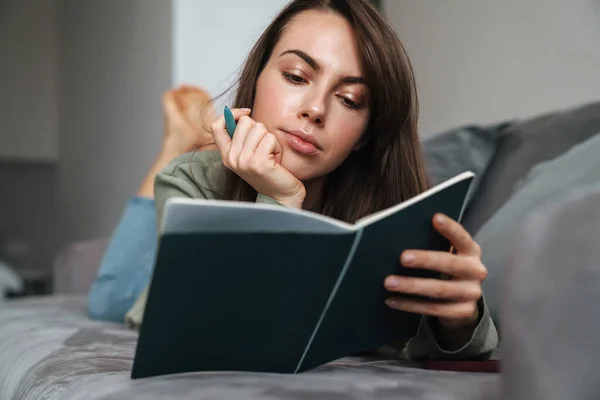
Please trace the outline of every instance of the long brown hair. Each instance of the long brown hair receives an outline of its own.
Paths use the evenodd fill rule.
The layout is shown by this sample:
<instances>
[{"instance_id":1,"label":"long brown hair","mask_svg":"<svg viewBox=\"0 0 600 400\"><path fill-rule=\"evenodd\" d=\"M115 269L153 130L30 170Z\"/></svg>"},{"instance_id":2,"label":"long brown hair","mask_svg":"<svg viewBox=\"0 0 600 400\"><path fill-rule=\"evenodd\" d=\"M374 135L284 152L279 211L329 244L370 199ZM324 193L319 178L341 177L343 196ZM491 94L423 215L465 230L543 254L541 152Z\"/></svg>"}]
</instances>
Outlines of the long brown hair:
<instances>
[{"instance_id":1,"label":"long brown hair","mask_svg":"<svg viewBox=\"0 0 600 400\"><path fill-rule=\"evenodd\" d=\"M428 184L417 127L418 113L418 103L412 66L396 33L370 0L293 0L274 19L251 50L241 70L233 108L252 108L254 103L256 83L283 31L295 16L303 12L313 10L337 13L345 18L354 28L367 86L370 92L370 119L362 139L362 148L355 151L335 170L327 176L319 213L348 222L353 222L362 217L399 203L418 194L427 189ZM234 172L227 169L225 199L254 202L258 193Z\"/></svg>"}]
</instances>

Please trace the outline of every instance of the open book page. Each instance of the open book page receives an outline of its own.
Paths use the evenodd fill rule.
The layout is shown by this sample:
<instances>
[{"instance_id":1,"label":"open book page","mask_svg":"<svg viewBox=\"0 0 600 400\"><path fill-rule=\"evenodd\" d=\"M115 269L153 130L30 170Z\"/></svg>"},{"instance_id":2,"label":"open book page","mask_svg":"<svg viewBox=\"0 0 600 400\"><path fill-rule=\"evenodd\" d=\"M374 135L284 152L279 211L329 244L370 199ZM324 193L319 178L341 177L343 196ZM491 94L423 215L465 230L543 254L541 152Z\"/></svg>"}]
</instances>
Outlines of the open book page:
<instances>
[{"instance_id":1,"label":"open book page","mask_svg":"<svg viewBox=\"0 0 600 400\"><path fill-rule=\"evenodd\" d=\"M470 171L466 171L450 179L435 186L420 194L397 205L365 217L360 219L356 223L357 228L363 228L366 226L383 219L397 212L413 205L425 199L462 181L474 178L474 173Z\"/></svg>"},{"instance_id":2,"label":"open book page","mask_svg":"<svg viewBox=\"0 0 600 400\"><path fill-rule=\"evenodd\" d=\"M385 304L385 299L392 294L385 290L383 282L388 275L436 278L439 272L403 267L400 262L400 256L406 249L418 249L434 251L449 251L450 243L432 226L432 219L435 213L443 213L454 219L459 219L464 207L465 199L472 181L472 174L465 174L403 204L388 211L384 217L376 218L357 232L359 241L354 251L350 253L352 258L335 290L303 361L301 369L313 367L345 355L376 348L387 343L407 340L416 333L421 319L420 315L393 310Z\"/></svg>"},{"instance_id":3,"label":"open book page","mask_svg":"<svg viewBox=\"0 0 600 400\"><path fill-rule=\"evenodd\" d=\"M346 233L360 229L419 202L428 197L462 181L474 177L473 172L464 172L402 203L360 219L356 224L349 224L332 218L308 211L276 205L229 201L180 198L168 199L165 211L161 234L212 232L261 232L282 233L286 232L301 233Z\"/></svg>"},{"instance_id":4,"label":"open book page","mask_svg":"<svg viewBox=\"0 0 600 400\"><path fill-rule=\"evenodd\" d=\"M348 231L344 234L313 233L230 232L198 232L162 235L137 348L133 376L139 377L196 371L233 370L291 373L295 371L340 275L356 237L356 231ZM228 211L219 207L217 213Z\"/></svg>"},{"instance_id":5,"label":"open book page","mask_svg":"<svg viewBox=\"0 0 600 400\"><path fill-rule=\"evenodd\" d=\"M354 226L338 220L307 211L276 205L241 202L178 198L174 198L167 201L163 222L161 229L161 234L203 233L207 232L252 233L338 233L342 234L355 230Z\"/></svg>"}]
</instances>

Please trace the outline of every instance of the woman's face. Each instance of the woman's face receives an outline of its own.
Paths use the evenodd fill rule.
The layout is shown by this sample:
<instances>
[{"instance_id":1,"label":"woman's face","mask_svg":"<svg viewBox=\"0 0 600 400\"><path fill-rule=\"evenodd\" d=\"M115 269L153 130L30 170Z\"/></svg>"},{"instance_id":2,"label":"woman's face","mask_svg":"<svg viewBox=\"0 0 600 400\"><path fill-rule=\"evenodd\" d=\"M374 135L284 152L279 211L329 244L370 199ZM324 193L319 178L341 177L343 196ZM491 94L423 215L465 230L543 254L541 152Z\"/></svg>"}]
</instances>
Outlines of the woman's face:
<instances>
[{"instance_id":1,"label":"woman's face","mask_svg":"<svg viewBox=\"0 0 600 400\"><path fill-rule=\"evenodd\" d=\"M368 94L364 81L360 57L353 30L344 18L332 13L310 11L298 15L283 32L256 84L256 93L251 118L264 124L270 132L274 134L283 147L282 165L299 179L305 181L324 176L339 166L357 145L369 121Z\"/></svg>"}]
</instances>

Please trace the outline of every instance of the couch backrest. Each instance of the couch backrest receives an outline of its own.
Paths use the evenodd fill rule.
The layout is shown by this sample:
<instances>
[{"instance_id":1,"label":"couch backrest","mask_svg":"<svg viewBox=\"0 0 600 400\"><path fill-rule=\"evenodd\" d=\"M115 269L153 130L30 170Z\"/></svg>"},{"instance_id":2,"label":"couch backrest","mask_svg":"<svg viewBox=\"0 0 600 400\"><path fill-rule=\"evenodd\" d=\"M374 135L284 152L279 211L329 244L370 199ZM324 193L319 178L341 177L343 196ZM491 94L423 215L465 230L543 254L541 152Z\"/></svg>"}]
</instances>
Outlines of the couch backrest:
<instances>
[{"instance_id":1,"label":"couch backrest","mask_svg":"<svg viewBox=\"0 0 600 400\"><path fill-rule=\"evenodd\" d=\"M500 134L495 154L480 183L476 197L464 216L463 223L471 233L476 233L485 222L490 219L512 194L519 183L528 173L534 165L554 158L567 151L576 145L588 139L600 131L600 101L565 110L557 111L511 124L506 127Z\"/></svg>"}]
</instances>

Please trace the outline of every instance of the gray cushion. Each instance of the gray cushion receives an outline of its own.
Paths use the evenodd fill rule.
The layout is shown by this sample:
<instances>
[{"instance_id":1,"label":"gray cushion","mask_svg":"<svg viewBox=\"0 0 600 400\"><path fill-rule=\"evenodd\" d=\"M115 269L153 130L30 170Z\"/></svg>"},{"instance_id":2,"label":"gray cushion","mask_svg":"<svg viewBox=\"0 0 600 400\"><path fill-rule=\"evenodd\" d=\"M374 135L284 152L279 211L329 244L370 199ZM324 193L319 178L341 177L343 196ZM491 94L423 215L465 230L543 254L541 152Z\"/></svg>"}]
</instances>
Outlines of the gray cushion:
<instances>
[{"instance_id":1,"label":"gray cushion","mask_svg":"<svg viewBox=\"0 0 600 400\"><path fill-rule=\"evenodd\" d=\"M503 300L502 308L504 348L503 357L504 380L503 380L505 399L526 400L600 399L600 369L597 364L600 351L600 326L598 307L600 301L600 184L571 194L564 202L550 205L532 213L525 223L514 241L513 254L506 268L502 286Z\"/></svg>"},{"instance_id":2,"label":"gray cushion","mask_svg":"<svg viewBox=\"0 0 600 400\"><path fill-rule=\"evenodd\" d=\"M380 357L348 357L298 375L267 374L243 372L215 372L179 374L132 380L130 374L138 335L135 331L126 330L123 325L92 321L85 314L87 299L83 296L54 296L13 300L0 307L0 400L39 400L178 399L184 400L213 399L363 399L402 400L421 399L459 400L500 399L500 376L496 374L446 372L420 369L417 363Z\"/></svg>"},{"instance_id":3,"label":"gray cushion","mask_svg":"<svg viewBox=\"0 0 600 400\"><path fill-rule=\"evenodd\" d=\"M534 165L544 161L550 160L567 151L575 145L584 141L600 131L600 102L588 104L576 108L548 114L513 124L504 130L498 144L497 151L478 190L477 198L466 212L463 221L464 226L474 234L505 202L514 192L519 183L528 173Z\"/></svg>"},{"instance_id":4,"label":"gray cushion","mask_svg":"<svg viewBox=\"0 0 600 400\"><path fill-rule=\"evenodd\" d=\"M471 125L445 131L422 139L425 159L431 185L437 185L465 171L473 171L476 175L468 195L467 208L475 195L488 167L492 161L498 145L498 139L503 129L511 124L507 122L502 124L492 125L487 127Z\"/></svg>"},{"instance_id":5,"label":"gray cushion","mask_svg":"<svg viewBox=\"0 0 600 400\"><path fill-rule=\"evenodd\" d=\"M483 252L482 259L488 270L488 276L482 285L490 311L493 319L499 324L499 299L498 286L503 267L510 256L510 247L513 238L523 220L533 211L546 204L562 200L571 191L600 184L600 133L592 138L576 146L564 154L552 160L540 164L533 168L523 185L481 229L474 238L480 244Z\"/></svg>"}]
</instances>

